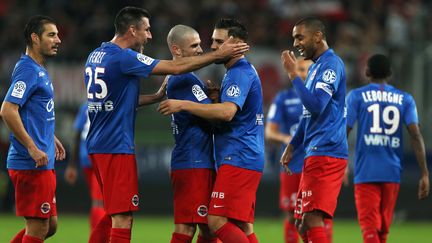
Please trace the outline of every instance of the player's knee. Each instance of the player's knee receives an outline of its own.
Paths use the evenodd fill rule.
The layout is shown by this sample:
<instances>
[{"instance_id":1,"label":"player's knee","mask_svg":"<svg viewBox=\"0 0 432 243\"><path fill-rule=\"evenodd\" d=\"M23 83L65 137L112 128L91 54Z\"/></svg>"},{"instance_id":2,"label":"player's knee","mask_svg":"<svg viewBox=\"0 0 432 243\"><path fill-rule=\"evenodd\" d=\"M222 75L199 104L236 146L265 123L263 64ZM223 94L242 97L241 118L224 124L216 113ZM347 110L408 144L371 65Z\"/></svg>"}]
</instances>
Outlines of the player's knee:
<instances>
[{"instance_id":1,"label":"player's knee","mask_svg":"<svg viewBox=\"0 0 432 243\"><path fill-rule=\"evenodd\" d=\"M286 213L286 219L287 219L289 223L295 223L296 219L294 217L294 213L290 211Z\"/></svg>"},{"instance_id":2,"label":"player's knee","mask_svg":"<svg viewBox=\"0 0 432 243\"><path fill-rule=\"evenodd\" d=\"M228 222L227 218L219 216L212 215L208 215L208 225L210 229L211 232L214 233L219 229L226 223Z\"/></svg>"},{"instance_id":3,"label":"player's knee","mask_svg":"<svg viewBox=\"0 0 432 243\"><path fill-rule=\"evenodd\" d=\"M49 229L49 224L48 219L36 218L26 218L26 225L27 233L28 235L36 237L40 239L45 239Z\"/></svg>"},{"instance_id":4,"label":"player's knee","mask_svg":"<svg viewBox=\"0 0 432 243\"><path fill-rule=\"evenodd\" d=\"M306 229L301 219L295 219L295 224L296 228L300 235L304 235L306 233Z\"/></svg>"},{"instance_id":5,"label":"player's knee","mask_svg":"<svg viewBox=\"0 0 432 243\"><path fill-rule=\"evenodd\" d=\"M191 236L195 236L194 235L196 231L196 225L194 224L175 224L175 233L178 233Z\"/></svg>"},{"instance_id":6,"label":"player's knee","mask_svg":"<svg viewBox=\"0 0 432 243\"><path fill-rule=\"evenodd\" d=\"M320 211L314 211L310 212L304 213L302 221L303 227L307 227L305 228L308 229L314 227L323 227L324 225L324 213Z\"/></svg>"},{"instance_id":7,"label":"player's knee","mask_svg":"<svg viewBox=\"0 0 432 243\"><path fill-rule=\"evenodd\" d=\"M112 227L115 228L124 228L131 229L132 227L133 217L131 212L127 212L127 213L116 214L112 215Z\"/></svg>"},{"instance_id":8,"label":"player's knee","mask_svg":"<svg viewBox=\"0 0 432 243\"><path fill-rule=\"evenodd\" d=\"M200 233L200 235L207 239L214 238L215 236L210 230L208 224L198 224L199 229Z\"/></svg>"},{"instance_id":9,"label":"player's knee","mask_svg":"<svg viewBox=\"0 0 432 243\"><path fill-rule=\"evenodd\" d=\"M246 235L250 235L250 234L254 233L253 228L253 224L244 222L236 222L236 225L244 232L245 232Z\"/></svg>"}]
</instances>

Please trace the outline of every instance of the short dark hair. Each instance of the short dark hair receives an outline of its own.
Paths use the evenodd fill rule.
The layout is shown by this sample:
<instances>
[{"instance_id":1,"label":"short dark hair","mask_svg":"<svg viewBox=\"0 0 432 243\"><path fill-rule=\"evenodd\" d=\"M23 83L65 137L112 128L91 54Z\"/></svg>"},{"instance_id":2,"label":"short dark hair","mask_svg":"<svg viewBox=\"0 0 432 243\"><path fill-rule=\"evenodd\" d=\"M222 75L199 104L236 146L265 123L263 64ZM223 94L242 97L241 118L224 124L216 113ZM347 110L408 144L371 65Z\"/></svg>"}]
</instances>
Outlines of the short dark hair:
<instances>
[{"instance_id":1,"label":"short dark hair","mask_svg":"<svg viewBox=\"0 0 432 243\"><path fill-rule=\"evenodd\" d=\"M326 28L324 22L320 18L311 16L310 17L306 17L299 20L295 25L295 26L304 25L306 28L316 32L318 31L322 32L324 39L326 39Z\"/></svg>"},{"instance_id":2,"label":"short dark hair","mask_svg":"<svg viewBox=\"0 0 432 243\"><path fill-rule=\"evenodd\" d=\"M226 19L224 18L219 20L216 24L214 28L217 29L227 29L228 31L228 36L233 36L234 38L238 38L246 42L248 38L248 33L246 28L243 24L238 21L234 19Z\"/></svg>"},{"instance_id":3,"label":"short dark hair","mask_svg":"<svg viewBox=\"0 0 432 243\"><path fill-rule=\"evenodd\" d=\"M41 15L35 15L30 18L25 26L24 31L24 37L26 46L32 47L32 41L31 34L34 33L40 37L41 37L43 32L45 31L44 25L49 23L54 24L56 24L54 20L50 17Z\"/></svg>"},{"instance_id":4,"label":"short dark hair","mask_svg":"<svg viewBox=\"0 0 432 243\"><path fill-rule=\"evenodd\" d=\"M369 74L372 78L379 79L384 79L390 76L391 76L392 71L391 70L391 65L389 60L385 55L379 54L375 54L369 58L367 62L367 66L369 70Z\"/></svg>"},{"instance_id":5,"label":"short dark hair","mask_svg":"<svg viewBox=\"0 0 432 243\"><path fill-rule=\"evenodd\" d=\"M136 25L136 27L140 23L142 18L145 17L149 19L151 18L150 14L146 9L131 6L127 6L120 10L117 15L116 15L114 24L115 28L115 33L119 35L124 35L127 31L130 25Z\"/></svg>"}]
</instances>

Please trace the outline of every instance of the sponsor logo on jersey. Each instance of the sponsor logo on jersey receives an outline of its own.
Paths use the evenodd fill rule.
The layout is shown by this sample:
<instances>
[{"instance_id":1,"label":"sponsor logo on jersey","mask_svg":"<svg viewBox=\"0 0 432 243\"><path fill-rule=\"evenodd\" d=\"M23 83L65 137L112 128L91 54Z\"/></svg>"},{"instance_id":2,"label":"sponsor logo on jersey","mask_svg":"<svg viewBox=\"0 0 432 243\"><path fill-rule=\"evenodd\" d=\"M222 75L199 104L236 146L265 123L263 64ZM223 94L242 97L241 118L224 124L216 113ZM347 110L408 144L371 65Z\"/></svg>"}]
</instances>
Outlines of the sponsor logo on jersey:
<instances>
[{"instance_id":1,"label":"sponsor logo on jersey","mask_svg":"<svg viewBox=\"0 0 432 243\"><path fill-rule=\"evenodd\" d=\"M51 205L47 202L44 203L40 205L42 206L40 208L42 213L45 214L49 213L51 209L50 206Z\"/></svg>"},{"instance_id":2,"label":"sponsor logo on jersey","mask_svg":"<svg viewBox=\"0 0 432 243\"><path fill-rule=\"evenodd\" d=\"M326 69L323 73L322 78L323 81L327 83L331 84L335 82L337 78L336 72L334 70L330 69Z\"/></svg>"},{"instance_id":3,"label":"sponsor logo on jersey","mask_svg":"<svg viewBox=\"0 0 432 243\"><path fill-rule=\"evenodd\" d=\"M46 107L47 112L52 112L54 108L54 101L55 100L51 99L47 102Z\"/></svg>"},{"instance_id":4,"label":"sponsor logo on jersey","mask_svg":"<svg viewBox=\"0 0 432 243\"><path fill-rule=\"evenodd\" d=\"M290 99L286 99L284 100L284 104L288 106L290 105L294 105L301 104L301 100L298 98L294 98Z\"/></svg>"},{"instance_id":5,"label":"sponsor logo on jersey","mask_svg":"<svg viewBox=\"0 0 432 243\"><path fill-rule=\"evenodd\" d=\"M256 125L264 125L264 114L256 114Z\"/></svg>"},{"instance_id":6,"label":"sponsor logo on jersey","mask_svg":"<svg viewBox=\"0 0 432 243\"><path fill-rule=\"evenodd\" d=\"M201 101L207 98L207 96L200 86L198 85L193 85L192 88L192 92L199 102L200 101Z\"/></svg>"},{"instance_id":7,"label":"sponsor logo on jersey","mask_svg":"<svg viewBox=\"0 0 432 243\"><path fill-rule=\"evenodd\" d=\"M197 209L197 211L198 215L202 217L206 217L208 213L208 209L207 206L203 205L200 205Z\"/></svg>"},{"instance_id":8,"label":"sponsor logo on jersey","mask_svg":"<svg viewBox=\"0 0 432 243\"><path fill-rule=\"evenodd\" d=\"M45 76L45 73L42 71L41 70L38 74L39 77L41 77Z\"/></svg>"},{"instance_id":9,"label":"sponsor logo on jersey","mask_svg":"<svg viewBox=\"0 0 432 243\"><path fill-rule=\"evenodd\" d=\"M224 192L219 192L213 191L211 195L211 198L215 198L224 199Z\"/></svg>"},{"instance_id":10,"label":"sponsor logo on jersey","mask_svg":"<svg viewBox=\"0 0 432 243\"><path fill-rule=\"evenodd\" d=\"M22 81L17 81L14 86L12 91L11 96L18 98L22 98L25 92L26 88L26 83Z\"/></svg>"},{"instance_id":11,"label":"sponsor logo on jersey","mask_svg":"<svg viewBox=\"0 0 432 243\"><path fill-rule=\"evenodd\" d=\"M227 96L232 97L239 97L241 93L240 88L236 85L231 85L227 90L226 92Z\"/></svg>"},{"instance_id":12,"label":"sponsor logo on jersey","mask_svg":"<svg viewBox=\"0 0 432 243\"><path fill-rule=\"evenodd\" d=\"M137 59L141 62L147 65L151 65L153 63L154 59L145 55L144 55L140 53L137 54Z\"/></svg>"},{"instance_id":13,"label":"sponsor logo on jersey","mask_svg":"<svg viewBox=\"0 0 432 243\"><path fill-rule=\"evenodd\" d=\"M133 205L134 207L135 205L135 207L139 205L139 199L138 195L135 194L132 198L131 201Z\"/></svg>"}]
</instances>

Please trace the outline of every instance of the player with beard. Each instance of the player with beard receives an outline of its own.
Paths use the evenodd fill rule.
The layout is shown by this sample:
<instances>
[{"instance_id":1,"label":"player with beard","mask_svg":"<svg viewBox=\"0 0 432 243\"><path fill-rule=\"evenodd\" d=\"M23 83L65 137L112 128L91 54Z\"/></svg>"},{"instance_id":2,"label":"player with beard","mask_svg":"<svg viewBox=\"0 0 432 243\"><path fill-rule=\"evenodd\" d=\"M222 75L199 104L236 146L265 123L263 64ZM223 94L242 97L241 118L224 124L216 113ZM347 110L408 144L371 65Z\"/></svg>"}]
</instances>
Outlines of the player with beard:
<instances>
[{"instance_id":1,"label":"player with beard","mask_svg":"<svg viewBox=\"0 0 432 243\"><path fill-rule=\"evenodd\" d=\"M85 83L87 88L88 108L90 123L89 132L87 138L87 146L90 159L94 168L97 180L102 189L104 208L108 216L104 217L93 231L90 238L90 242L131 242L132 212L137 211L139 203L137 171L135 157L134 130L136 110L138 104L139 80L153 74L161 75L186 73L212 63L216 60L241 54L248 50L248 46L244 43L234 44L233 40L218 51L199 56L187 57L175 60L157 60L142 54L145 45L151 38L149 14L146 10L134 7L125 7L119 11L115 19L115 36L110 42L106 42L89 54L85 67Z\"/></svg>"},{"instance_id":2,"label":"player with beard","mask_svg":"<svg viewBox=\"0 0 432 243\"><path fill-rule=\"evenodd\" d=\"M57 212L55 195L56 185L56 177L54 167L55 160L63 160L65 156L65 151L61 143L55 136L54 89L46 68L46 62L48 58L57 55L58 47L61 42L58 35L58 31L54 20L46 16L32 16L25 27L24 34L26 45L26 52L17 63L12 74L12 82L1 108L1 115L8 128L11 130L9 150L7 160L7 166L11 180L15 189L16 215L25 217L25 228L18 233L11 242L15 243L22 242L31 243L42 242L56 232L57 224Z\"/></svg>"},{"instance_id":3,"label":"player with beard","mask_svg":"<svg viewBox=\"0 0 432 243\"><path fill-rule=\"evenodd\" d=\"M345 97L346 85L345 70L343 62L327 45L325 27L322 21L317 18L310 17L302 19L295 24L292 35L294 39L293 45L306 60L310 60L314 62L310 68L305 83L301 80L296 71L296 58L293 52L284 51L281 57L283 65L304 107L302 119L298 128L290 143L286 148L281 158L281 163L287 168L292 158L294 150L303 144L305 151L305 159L297 199L295 214L297 220L296 224L304 242L320 243L329 241L324 228L324 219L333 217L345 170L347 164L348 150L346 131Z\"/></svg>"},{"instance_id":4,"label":"player with beard","mask_svg":"<svg viewBox=\"0 0 432 243\"><path fill-rule=\"evenodd\" d=\"M212 232L224 243L237 243L258 242L253 230L256 193L263 169L264 161L264 119L262 107L262 92L260 79L255 69L243 56L222 58L217 63L224 64L227 69L226 75L223 80L220 95L220 103L206 104L190 101L169 99L162 102L157 110L166 116L178 112L187 112L205 119L218 122L214 131L215 155L218 170L209 207L208 223ZM233 19L221 19L215 26L212 37L213 42L211 48L217 52L232 35L239 44L246 42L248 34L244 25Z\"/></svg>"}]
</instances>

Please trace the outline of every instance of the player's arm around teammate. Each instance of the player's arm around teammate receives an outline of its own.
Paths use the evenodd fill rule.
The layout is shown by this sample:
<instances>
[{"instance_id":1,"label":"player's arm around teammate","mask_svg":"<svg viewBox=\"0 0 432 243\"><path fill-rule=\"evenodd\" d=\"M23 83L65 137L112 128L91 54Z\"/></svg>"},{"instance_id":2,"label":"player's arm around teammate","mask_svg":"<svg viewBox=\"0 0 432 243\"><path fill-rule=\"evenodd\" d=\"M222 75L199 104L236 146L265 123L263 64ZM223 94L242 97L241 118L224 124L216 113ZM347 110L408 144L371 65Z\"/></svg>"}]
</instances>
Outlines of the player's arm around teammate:
<instances>
[{"instance_id":1,"label":"player's arm around teammate","mask_svg":"<svg viewBox=\"0 0 432 243\"><path fill-rule=\"evenodd\" d=\"M208 220L210 229L218 238L227 243L234 242L257 242L253 229L256 192L262 172L264 160L264 137L261 84L255 69L242 55L238 57L221 59L216 63L224 64L227 69L227 73L224 78L220 94L220 103L212 104L201 104L190 101L168 99L160 103L158 111L165 115L185 111L208 120L213 120L222 122L215 133L215 143L216 161L219 168L211 198ZM235 36L236 42L245 42L247 38L247 32L245 27L237 21L232 19L222 19L216 24L213 34L212 50L217 51L230 40L230 36ZM245 153L252 157L246 158Z\"/></svg>"}]
</instances>

